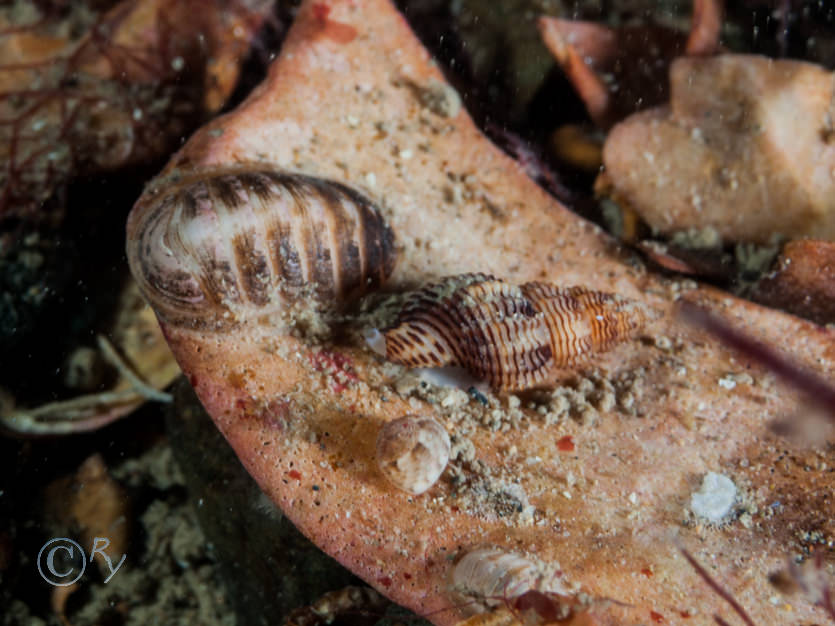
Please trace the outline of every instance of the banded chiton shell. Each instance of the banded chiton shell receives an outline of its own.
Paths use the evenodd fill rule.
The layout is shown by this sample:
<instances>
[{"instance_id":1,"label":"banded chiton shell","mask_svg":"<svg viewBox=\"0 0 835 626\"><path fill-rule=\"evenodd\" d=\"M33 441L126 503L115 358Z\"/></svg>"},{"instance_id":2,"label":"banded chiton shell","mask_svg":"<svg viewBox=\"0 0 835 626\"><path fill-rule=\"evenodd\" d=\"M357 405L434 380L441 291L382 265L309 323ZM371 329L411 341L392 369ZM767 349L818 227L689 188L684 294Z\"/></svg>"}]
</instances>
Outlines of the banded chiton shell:
<instances>
[{"instance_id":1,"label":"banded chiton shell","mask_svg":"<svg viewBox=\"0 0 835 626\"><path fill-rule=\"evenodd\" d=\"M563 288L539 282L532 282L517 286L484 274L469 274L448 278L418 291L409 298L393 326L383 331L387 359L412 367L462 366L475 376L502 390L518 390L536 387L545 381L557 370L570 367L592 354L603 351L626 339L647 321L647 311L637 303L617 295L575 287Z\"/></svg>"},{"instance_id":2,"label":"banded chiton shell","mask_svg":"<svg viewBox=\"0 0 835 626\"><path fill-rule=\"evenodd\" d=\"M373 203L357 191L339 183L302 174L253 166L196 173L162 186L156 193L146 192L144 200L131 212L128 222L127 254L131 269L143 293L160 316L170 323L203 329L221 329L245 319L263 317L305 297L331 305L381 284L392 272L395 258L392 232Z\"/></svg>"}]
</instances>

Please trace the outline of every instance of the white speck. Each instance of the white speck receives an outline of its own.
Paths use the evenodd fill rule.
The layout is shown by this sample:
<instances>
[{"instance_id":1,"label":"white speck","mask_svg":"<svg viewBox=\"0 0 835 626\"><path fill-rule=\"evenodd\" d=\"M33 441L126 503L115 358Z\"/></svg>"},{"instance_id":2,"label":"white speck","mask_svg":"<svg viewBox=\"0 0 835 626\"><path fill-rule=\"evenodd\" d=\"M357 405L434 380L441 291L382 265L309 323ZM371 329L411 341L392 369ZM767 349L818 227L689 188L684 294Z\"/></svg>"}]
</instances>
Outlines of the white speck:
<instances>
[{"instance_id":1,"label":"white speck","mask_svg":"<svg viewBox=\"0 0 835 626\"><path fill-rule=\"evenodd\" d=\"M737 489L732 480L724 475L713 472L708 472L703 479L700 489L691 495L691 509L696 516L704 518L711 522L716 523L720 521L729 514L736 499Z\"/></svg>"},{"instance_id":2,"label":"white speck","mask_svg":"<svg viewBox=\"0 0 835 626\"><path fill-rule=\"evenodd\" d=\"M354 116L350 115L346 115L345 120L349 127L354 128L358 127L359 123L359 119Z\"/></svg>"},{"instance_id":3,"label":"white speck","mask_svg":"<svg viewBox=\"0 0 835 626\"><path fill-rule=\"evenodd\" d=\"M723 388L730 390L734 389L737 383L735 379L729 375L718 380L718 385Z\"/></svg>"},{"instance_id":4,"label":"white speck","mask_svg":"<svg viewBox=\"0 0 835 626\"><path fill-rule=\"evenodd\" d=\"M446 367L428 368L415 368L413 371L420 379L437 386L444 387L456 387L462 389L467 389L473 385L484 393L482 381L477 380L463 368L451 366Z\"/></svg>"},{"instance_id":5,"label":"white speck","mask_svg":"<svg viewBox=\"0 0 835 626\"><path fill-rule=\"evenodd\" d=\"M694 191L691 195L691 203L695 210L700 212L702 209L702 200L700 195Z\"/></svg>"},{"instance_id":6,"label":"white speck","mask_svg":"<svg viewBox=\"0 0 835 626\"><path fill-rule=\"evenodd\" d=\"M664 336L656 336L654 342L656 347L661 350L666 351L670 351L672 348L672 342L668 337Z\"/></svg>"},{"instance_id":7,"label":"white speck","mask_svg":"<svg viewBox=\"0 0 835 626\"><path fill-rule=\"evenodd\" d=\"M603 321L604 319L605 318L601 315L596 315L596 320L599 321Z\"/></svg>"},{"instance_id":8,"label":"white speck","mask_svg":"<svg viewBox=\"0 0 835 626\"><path fill-rule=\"evenodd\" d=\"M628 497L629 502L634 505L637 504L638 500L638 496L635 492L631 492Z\"/></svg>"},{"instance_id":9,"label":"white speck","mask_svg":"<svg viewBox=\"0 0 835 626\"><path fill-rule=\"evenodd\" d=\"M408 160L412 158L413 154L412 150L408 149L404 149L399 152L399 154L400 158L404 160Z\"/></svg>"},{"instance_id":10,"label":"white speck","mask_svg":"<svg viewBox=\"0 0 835 626\"><path fill-rule=\"evenodd\" d=\"M143 116L143 113L141 109L137 107L133 110L132 115L134 120L137 121L141 120Z\"/></svg>"},{"instance_id":11,"label":"white speck","mask_svg":"<svg viewBox=\"0 0 835 626\"><path fill-rule=\"evenodd\" d=\"M462 407L468 403L469 397L465 390L454 388L442 398L441 405L445 408L451 407L458 408Z\"/></svg>"},{"instance_id":12,"label":"white speck","mask_svg":"<svg viewBox=\"0 0 835 626\"><path fill-rule=\"evenodd\" d=\"M372 188L376 186L376 177L374 173L370 172L365 175L365 180L367 185Z\"/></svg>"},{"instance_id":13,"label":"white speck","mask_svg":"<svg viewBox=\"0 0 835 626\"><path fill-rule=\"evenodd\" d=\"M570 492L566 490L567 491L563 491L562 494L566 499L571 499L572 497Z\"/></svg>"},{"instance_id":14,"label":"white speck","mask_svg":"<svg viewBox=\"0 0 835 626\"><path fill-rule=\"evenodd\" d=\"M386 356L386 342L385 337L377 328L367 330L364 334L364 338L366 343L372 351L382 356Z\"/></svg>"},{"instance_id":15,"label":"white speck","mask_svg":"<svg viewBox=\"0 0 835 626\"><path fill-rule=\"evenodd\" d=\"M178 72L182 70L185 66L185 60L180 56L178 56L173 58L171 62L171 66L173 70Z\"/></svg>"}]
</instances>

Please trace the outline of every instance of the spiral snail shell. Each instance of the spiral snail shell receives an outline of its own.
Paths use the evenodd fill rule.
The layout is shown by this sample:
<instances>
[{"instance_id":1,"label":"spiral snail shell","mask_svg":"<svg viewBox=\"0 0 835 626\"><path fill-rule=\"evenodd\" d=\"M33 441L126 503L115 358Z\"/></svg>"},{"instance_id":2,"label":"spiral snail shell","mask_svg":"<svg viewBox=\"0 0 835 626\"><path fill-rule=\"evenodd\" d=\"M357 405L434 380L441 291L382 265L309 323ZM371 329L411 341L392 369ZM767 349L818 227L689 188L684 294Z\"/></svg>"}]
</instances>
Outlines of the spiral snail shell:
<instances>
[{"instance_id":1,"label":"spiral snail shell","mask_svg":"<svg viewBox=\"0 0 835 626\"><path fill-rule=\"evenodd\" d=\"M283 309L289 301L308 295L320 302L334 303L381 284L392 272L395 258L393 234L372 202L357 191L337 182L285 171L244 167L191 174L144 196L131 213L128 223L127 257L141 290L159 315L170 323L201 329L218 330L251 317L258 317Z\"/></svg>"},{"instance_id":2,"label":"spiral snail shell","mask_svg":"<svg viewBox=\"0 0 835 626\"><path fill-rule=\"evenodd\" d=\"M575 287L563 288L539 282L531 282L516 286L484 274L467 274L448 278L419 290L408 299L393 326L383 331L386 355L389 360L411 367L461 366L477 377L502 390L522 390L542 384L556 370L569 367L591 354L605 350L622 341L646 322L647 314L643 307L637 303L617 295Z\"/></svg>"},{"instance_id":3,"label":"spiral snail shell","mask_svg":"<svg viewBox=\"0 0 835 626\"><path fill-rule=\"evenodd\" d=\"M450 439L444 427L432 417L412 415L408 415L385 423L378 434L376 446L376 455L379 468L385 477L393 484L400 489L416 495L425 492L437 481L448 463L451 446Z\"/></svg>"}]
</instances>

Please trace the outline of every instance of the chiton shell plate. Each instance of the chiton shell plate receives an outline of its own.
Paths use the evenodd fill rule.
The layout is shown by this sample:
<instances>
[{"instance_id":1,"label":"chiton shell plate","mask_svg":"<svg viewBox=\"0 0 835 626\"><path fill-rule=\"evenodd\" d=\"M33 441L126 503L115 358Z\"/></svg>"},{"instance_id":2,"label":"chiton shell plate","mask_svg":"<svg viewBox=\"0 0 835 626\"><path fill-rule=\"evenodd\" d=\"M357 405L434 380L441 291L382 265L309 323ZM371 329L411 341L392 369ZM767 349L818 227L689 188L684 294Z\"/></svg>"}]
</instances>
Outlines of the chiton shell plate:
<instances>
[{"instance_id":1,"label":"chiton shell plate","mask_svg":"<svg viewBox=\"0 0 835 626\"><path fill-rule=\"evenodd\" d=\"M253 166L196 173L167 183L154 192L146 192L144 201L134 209L128 222L128 261L143 293L160 316L170 323L204 329L221 329L242 320L279 311L290 302L310 297L321 303L337 303L381 284L392 272L395 260L393 235L374 202L349 187L336 182L297 173Z\"/></svg>"}]
</instances>

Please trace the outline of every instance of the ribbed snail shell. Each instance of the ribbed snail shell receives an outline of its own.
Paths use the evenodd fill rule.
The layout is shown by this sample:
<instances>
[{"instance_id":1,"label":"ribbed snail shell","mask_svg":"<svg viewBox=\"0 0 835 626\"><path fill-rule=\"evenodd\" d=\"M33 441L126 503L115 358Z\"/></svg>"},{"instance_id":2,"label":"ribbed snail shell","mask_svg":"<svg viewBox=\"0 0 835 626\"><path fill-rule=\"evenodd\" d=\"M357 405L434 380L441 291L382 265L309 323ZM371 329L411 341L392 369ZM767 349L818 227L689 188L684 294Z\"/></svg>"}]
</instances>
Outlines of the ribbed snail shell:
<instances>
[{"instance_id":1,"label":"ribbed snail shell","mask_svg":"<svg viewBox=\"0 0 835 626\"><path fill-rule=\"evenodd\" d=\"M357 191L336 182L295 173L254 166L197 173L178 180L155 192L147 192L131 213L128 223L127 257L132 271L143 293L160 316L171 323L205 329L219 329L246 318L268 314L286 306L287 300L310 294L320 302L333 303L381 284L392 271L394 262L393 234L372 202Z\"/></svg>"},{"instance_id":2,"label":"ribbed snail shell","mask_svg":"<svg viewBox=\"0 0 835 626\"><path fill-rule=\"evenodd\" d=\"M449 278L420 290L409 298L393 326L384 331L386 358L409 367L438 367L457 364L497 389L518 390L539 386L556 370L569 367L591 354L602 351L623 340L646 322L647 314L641 305L620 296L576 287L563 288L533 281L516 287L486 274L469 274Z\"/></svg>"},{"instance_id":3,"label":"ribbed snail shell","mask_svg":"<svg viewBox=\"0 0 835 626\"><path fill-rule=\"evenodd\" d=\"M508 552L495 548L479 548L464 555L451 570L448 581L450 590L464 599L476 600L475 611L494 607L508 600L519 596L532 589L547 591L548 583L543 581L543 574L533 562L517 554Z\"/></svg>"},{"instance_id":4,"label":"ribbed snail shell","mask_svg":"<svg viewBox=\"0 0 835 626\"><path fill-rule=\"evenodd\" d=\"M435 483L443 472L448 462L451 446L450 439L444 427L430 416L407 415L384 424L378 434L376 446L376 456L379 468L385 477L398 488L416 495L425 492Z\"/></svg>"}]
</instances>

